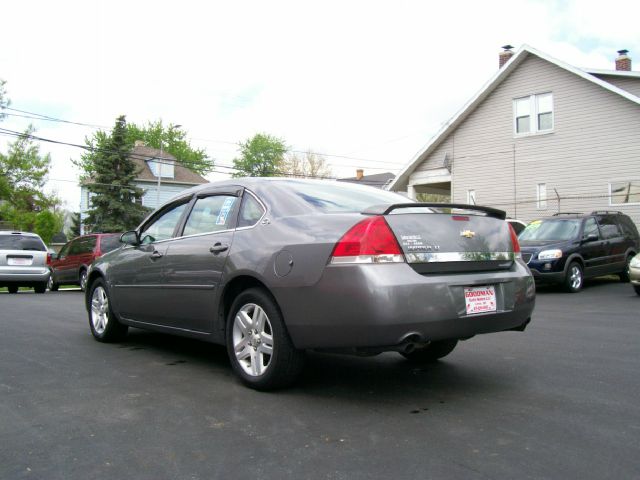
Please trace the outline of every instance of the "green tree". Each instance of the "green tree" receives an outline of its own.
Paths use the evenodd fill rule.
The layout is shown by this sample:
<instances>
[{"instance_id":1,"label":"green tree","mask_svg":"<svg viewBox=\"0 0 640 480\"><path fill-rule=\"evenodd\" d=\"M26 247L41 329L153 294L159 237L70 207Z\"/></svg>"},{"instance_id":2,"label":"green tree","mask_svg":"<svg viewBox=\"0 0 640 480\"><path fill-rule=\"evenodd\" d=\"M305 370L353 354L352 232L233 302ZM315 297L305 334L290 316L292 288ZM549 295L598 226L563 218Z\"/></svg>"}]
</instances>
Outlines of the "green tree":
<instances>
[{"instance_id":1,"label":"green tree","mask_svg":"<svg viewBox=\"0 0 640 480\"><path fill-rule=\"evenodd\" d=\"M291 153L284 159L281 166L282 172L289 176L304 178L323 178L332 176L332 171L328 166L325 158L309 150L303 154Z\"/></svg>"},{"instance_id":2,"label":"green tree","mask_svg":"<svg viewBox=\"0 0 640 480\"><path fill-rule=\"evenodd\" d=\"M277 176L281 171L285 153L287 152L287 148L283 140L267 134L259 133L244 142L239 143L241 157L233 160L234 166L238 171L233 177L249 176L254 177L262 177Z\"/></svg>"},{"instance_id":3,"label":"green tree","mask_svg":"<svg viewBox=\"0 0 640 480\"><path fill-rule=\"evenodd\" d=\"M64 222L63 216L61 212L57 212L55 213L50 210L45 210L36 214L34 225L34 230L42 239L47 244L49 244L56 233L60 232L63 226Z\"/></svg>"},{"instance_id":4,"label":"green tree","mask_svg":"<svg viewBox=\"0 0 640 480\"><path fill-rule=\"evenodd\" d=\"M74 238L81 235L81 216L80 212L73 212L71 219L71 225L69 231L69 238Z\"/></svg>"},{"instance_id":5,"label":"green tree","mask_svg":"<svg viewBox=\"0 0 640 480\"><path fill-rule=\"evenodd\" d=\"M132 145L127 139L127 129L125 116L120 116L116 120L113 130L108 134L104 132L96 132L93 138L86 140L89 149L77 163L83 170L83 181L90 193L91 205L85 223L93 232L113 232L129 230L136 227L149 210L141 205L142 190L133 183L136 176L136 164L128 157Z\"/></svg>"},{"instance_id":6,"label":"green tree","mask_svg":"<svg viewBox=\"0 0 640 480\"><path fill-rule=\"evenodd\" d=\"M15 142L11 143L6 154L0 152L0 216L13 224L15 228L31 231L35 230L37 214L59 204L59 200L53 195L47 195L43 191L50 165L50 154L41 155L39 148L30 137L35 130L30 125L25 132L19 136Z\"/></svg>"},{"instance_id":7,"label":"green tree","mask_svg":"<svg viewBox=\"0 0 640 480\"><path fill-rule=\"evenodd\" d=\"M184 166L201 175L211 172L214 166L213 161L209 160L204 150L192 147L190 143L187 139L187 133L179 127L172 125L165 127L160 119L154 122L149 122L143 126L139 126L134 123L128 123L126 136L129 143L133 144L136 140L140 140L144 141L146 145L158 149L162 146L163 150L171 154Z\"/></svg>"}]
</instances>

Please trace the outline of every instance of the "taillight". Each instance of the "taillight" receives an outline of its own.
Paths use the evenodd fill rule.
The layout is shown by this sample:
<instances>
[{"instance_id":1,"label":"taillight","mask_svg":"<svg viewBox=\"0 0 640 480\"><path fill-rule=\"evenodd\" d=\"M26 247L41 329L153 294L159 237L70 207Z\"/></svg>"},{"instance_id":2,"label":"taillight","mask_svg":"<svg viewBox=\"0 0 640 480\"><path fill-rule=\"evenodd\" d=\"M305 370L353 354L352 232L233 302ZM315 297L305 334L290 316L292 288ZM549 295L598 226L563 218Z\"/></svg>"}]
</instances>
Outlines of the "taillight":
<instances>
[{"instance_id":1,"label":"taillight","mask_svg":"<svg viewBox=\"0 0 640 480\"><path fill-rule=\"evenodd\" d=\"M382 215L365 219L354 226L338 241L334 248L330 262L334 264L353 263L397 263L404 262L404 257L396 238Z\"/></svg>"},{"instance_id":2,"label":"taillight","mask_svg":"<svg viewBox=\"0 0 640 480\"><path fill-rule=\"evenodd\" d=\"M47 253L46 261L46 265L51 265L52 261L52 255L51 253Z\"/></svg>"},{"instance_id":3,"label":"taillight","mask_svg":"<svg viewBox=\"0 0 640 480\"><path fill-rule=\"evenodd\" d=\"M510 232L511 242L513 247L513 251L516 257L517 258L521 258L521 251L517 235L514 229L511 225L512 224L508 224Z\"/></svg>"}]
</instances>

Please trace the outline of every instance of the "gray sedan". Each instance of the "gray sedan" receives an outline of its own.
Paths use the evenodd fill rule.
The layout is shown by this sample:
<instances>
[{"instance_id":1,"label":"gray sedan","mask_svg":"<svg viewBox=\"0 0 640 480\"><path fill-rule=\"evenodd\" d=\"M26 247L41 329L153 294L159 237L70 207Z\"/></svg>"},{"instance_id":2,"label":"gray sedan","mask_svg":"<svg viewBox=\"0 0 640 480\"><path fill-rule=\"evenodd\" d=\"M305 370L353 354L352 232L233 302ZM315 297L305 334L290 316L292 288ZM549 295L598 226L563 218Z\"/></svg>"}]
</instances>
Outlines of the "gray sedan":
<instances>
[{"instance_id":1,"label":"gray sedan","mask_svg":"<svg viewBox=\"0 0 640 480\"><path fill-rule=\"evenodd\" d=\"M99 342L121 340L129 326L192 337L226 345L233 369L245 384L255 389L269 389L290 385L302 370L305 349L368 355L395 350L412 362L432 362L450 353L458 342L482 333L524 329L530 320L535 301L535 287L530 272L521 259L517 237L505 220L504 212L486 207L413 203L398 194L352 184L296 179L248 178L213 183L188 190L153 213L136 230L122 234L123 247L98 259L90 268L86 300L91 332Z\"/></svg>"}]
</instances>

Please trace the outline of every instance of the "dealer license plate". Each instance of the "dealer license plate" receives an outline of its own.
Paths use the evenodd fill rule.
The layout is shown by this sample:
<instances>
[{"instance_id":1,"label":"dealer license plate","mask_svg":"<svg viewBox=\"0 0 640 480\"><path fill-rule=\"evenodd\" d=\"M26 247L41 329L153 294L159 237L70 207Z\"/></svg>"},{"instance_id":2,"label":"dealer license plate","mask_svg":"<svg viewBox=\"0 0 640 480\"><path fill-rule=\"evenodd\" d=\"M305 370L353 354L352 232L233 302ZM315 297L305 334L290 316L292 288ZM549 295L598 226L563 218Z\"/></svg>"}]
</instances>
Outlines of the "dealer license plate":
<instances>
[{"instance_id":1,"label":"dealer license plate","mask_svg":"<svg viewBox=\"0 0 640 480\"><path fill-rule=\"evenodd\" d=\"M16 257L7 257L7 262L9 266L14 266L31 265L32 263L32 258Z\"/></svg>"},{"instance_id":2,"label":"dealer license plate","mask_svg":"<svg viewBox=\"0 0 640 480\"><path fill-rule=\"evenodd\" d=\"M464 288L464 292L466 307L466 314L476 314L496 311L496 295L494 286L483 286L481 287L470 287Z\"/></svg>"}]
</instances>

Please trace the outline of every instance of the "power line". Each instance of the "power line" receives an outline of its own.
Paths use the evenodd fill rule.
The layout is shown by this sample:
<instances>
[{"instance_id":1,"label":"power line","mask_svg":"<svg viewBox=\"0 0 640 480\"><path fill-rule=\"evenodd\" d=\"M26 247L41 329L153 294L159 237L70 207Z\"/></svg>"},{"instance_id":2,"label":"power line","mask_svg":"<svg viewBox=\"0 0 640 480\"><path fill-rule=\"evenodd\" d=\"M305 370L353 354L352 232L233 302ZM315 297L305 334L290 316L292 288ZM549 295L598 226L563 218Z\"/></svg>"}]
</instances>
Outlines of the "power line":
<instances>
[{"instance_id":1,"label":"power line","mask_svg":"<svg viewBox=\"0 0 640 480\"><path fill-rule=\"evenodd\" d=\"M107 129L110 127L82 122L72 121L46 115L10 107L6 107L1 110L9 110L30 116L22 116L25 118L63 123L94 128ZM326 157L339 158L359 161L379 164L398 165L396 162L375 160L344 155L313 152L317 155ZM225 140L208 139L200 138L192 138L192 140L196 140L215 143L220 143L238 146L239 142L233 142ZM289 149L288 152L304 154L308 152L308 150ZM5 114L18 117L20 115L12 114ZM341 165L347 166L358 167L353 165ZM375 167L368 167L374 169L379 169ZM402 168L400 165L398 169ZM383 168L378 168L382 170Z\"/></svg>"}]
</instances>

